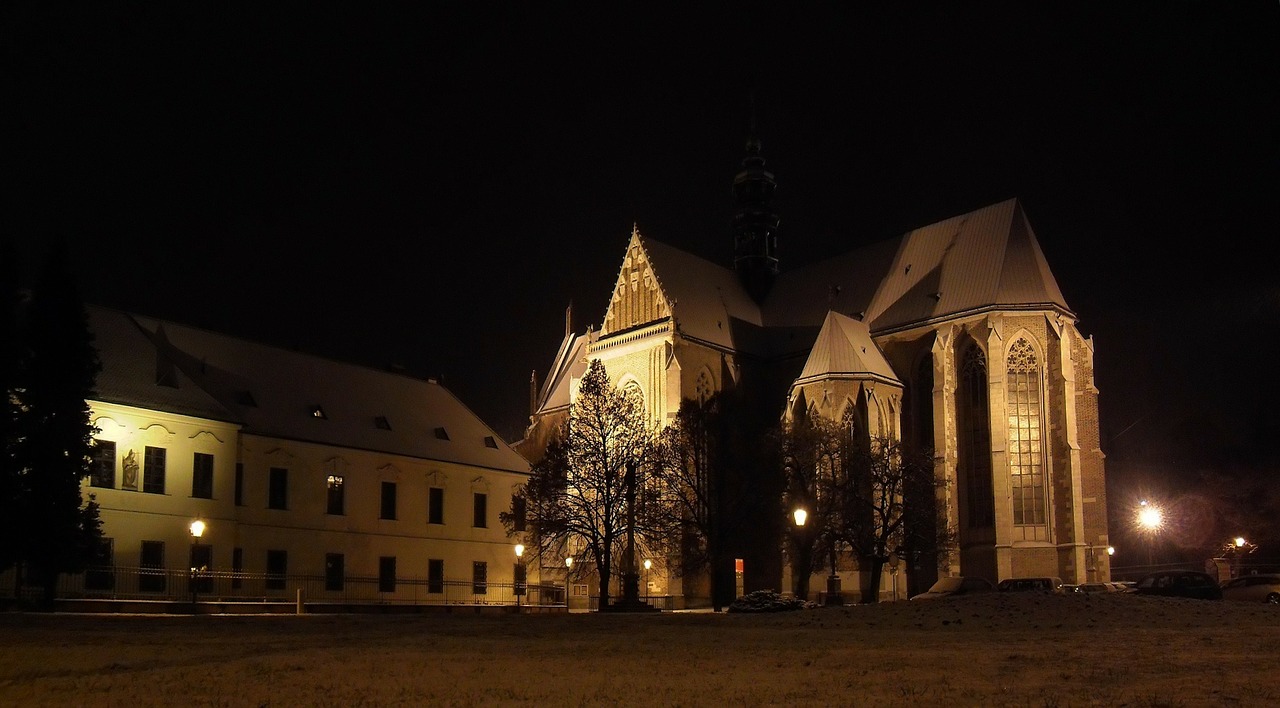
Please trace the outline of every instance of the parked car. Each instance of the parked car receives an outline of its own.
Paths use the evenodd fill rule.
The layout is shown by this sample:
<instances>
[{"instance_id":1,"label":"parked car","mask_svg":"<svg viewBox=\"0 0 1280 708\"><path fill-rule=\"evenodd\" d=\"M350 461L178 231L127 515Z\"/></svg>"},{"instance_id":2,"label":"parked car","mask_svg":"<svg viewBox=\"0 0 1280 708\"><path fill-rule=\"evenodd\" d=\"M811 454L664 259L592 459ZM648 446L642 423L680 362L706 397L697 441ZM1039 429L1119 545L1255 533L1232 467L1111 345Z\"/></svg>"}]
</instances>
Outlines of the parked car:
<instances>
[{"instance_id":1,"label":"parked car","mask_svg":"<svg viewBox=\"0 0 1280 708\"><path fill-rule=\"evenodd\" d=\"M1220 600L1223 596L1223 590L1212 577L1205 572L1181 570L1171 570L1152 573L1137 581L1136 590L1137 594Z\"/></svg>"},{"instance_id":2,"label":"parked car","mask_svg":"<svg viewBox=\"0 0 1280 708\"><path fill-rule=\"evenodd\" d=\"M981 577L961 576L955 576L941 578L925 592L911 597L910 600L928 600L976 593L991 592L995 591L995 587L987 580Z\"/></svg>"},{"instance_id":3,"label":"parked car","mask_svg":"<svg viewBox=\"0 0 1280 708\"><path fill-rule=\"evenodd\" d=\"M1076 591L1084 593L1097 593L1114 592L1116 589L1113 584L1104 582L1088 582L1079 584Z\"/></svg>"},{"instance_id":4,"label":"parked car","mask_svg":"<svg viewBox=\"0 0 1280 708\"><path fill-rule=\"evenodd\" d=\"M1010 578L1000 581L997 587L998 591L1003 592L1034 591L1053 593L1064 593L1062 578L1055 577L1026 577L1024 578Z\"/></svg>"},{"instance_id":5,"label":"parked car","mask_svg":"<svg viewBox=\"0 0 1280 708\"><path fill-rule=\"evenodd\" d=\"M1222 586L1222 599L1255 602L1264 602L1270 604L1280 604L1280 574L1259 574L1238 577L1227 581Z\"/></svg>"}]
</instances>

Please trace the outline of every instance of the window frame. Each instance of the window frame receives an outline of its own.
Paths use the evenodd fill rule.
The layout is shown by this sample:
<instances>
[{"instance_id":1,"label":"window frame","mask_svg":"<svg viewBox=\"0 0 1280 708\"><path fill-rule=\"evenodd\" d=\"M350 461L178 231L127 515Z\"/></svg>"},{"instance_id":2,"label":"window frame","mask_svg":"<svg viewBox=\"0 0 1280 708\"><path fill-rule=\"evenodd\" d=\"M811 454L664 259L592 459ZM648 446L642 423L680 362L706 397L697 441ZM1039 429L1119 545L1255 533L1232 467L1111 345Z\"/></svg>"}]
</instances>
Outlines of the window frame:
<instances>
[{"instance_id":1,"label":"window frame","mask_svg":"<svg viewBox=\"0 0 1280 708\"><path fill-rule=\"evenodd\" d=\"M444 525L444 488L440 487L430 487L428 497L428 524Z\"/></svg>"},{"instance_id":2,"label":"window frame","mask_svg":"<svg viewBox=\"0 0 1280 708\"><path fill-rule=\"evenodd\" d=\"M345 480L342 475L330 474L326 478L326 514L333 516L341 516L345 515Z\"/></svg>"},{"instance_id":3,"label":"window frame","mask_svg":"<svg viewBox=\"0 0 1280 708\"><path fill-rule=\"evenodd\" d=\"M213 455L208 453L194 452L192 470L192 489L191 494L192 498L207 499L213 499L215 462Z\"/></svg>"},{"instance_id":4,"label":"window frame","mask_svg":"<svg viewBox=\"0 0 1280 708\"><path fill-rule=\"evenodd\" d=\"M267 508L274 510L288 510L288 480L289 472L288 468L270 467L268 477L268 491Z\"/></svg>"},{"instance_id":5,"label":"window frame","mask_svg":"<svg viewBox=\"0 0 1280 708\"><path fill-rule=\"evenodd\" d=\"M166 483L167 449L162 447L154 446L144 446L143 482L142 489L144 493L164 495Z\"/></svg>"},{"instance_id":6,"label":"window frame","mask_svg":"<svg viewBox=\"0 0 1280 708\"><path fill-rule=\"evenodd\" d=\"M380 486L380 499L379 520L397 520L397 486L396 482L383 480Z\"/></svg>"},{"instance_id":7,"label":"window frame","mask_svg":"<svg viewBox=\"0 0 1280 708\"><path fill-rule=\"evenodd\" d=\"M93 452L92 471L90 478L90 487L114 490L116 483L117 453L117 442L108 440L94 440Z\"/></svg>"}]
</instances>

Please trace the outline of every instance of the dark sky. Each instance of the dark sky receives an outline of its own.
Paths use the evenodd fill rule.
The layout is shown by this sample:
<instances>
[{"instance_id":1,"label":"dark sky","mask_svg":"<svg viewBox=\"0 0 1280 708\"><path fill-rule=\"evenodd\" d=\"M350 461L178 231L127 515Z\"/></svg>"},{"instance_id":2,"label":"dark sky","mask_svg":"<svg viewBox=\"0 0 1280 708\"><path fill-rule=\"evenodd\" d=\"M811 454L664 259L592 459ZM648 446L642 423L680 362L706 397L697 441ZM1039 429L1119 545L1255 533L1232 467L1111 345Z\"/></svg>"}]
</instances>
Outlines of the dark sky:
<instances>
[{"instance_id":1,"label":"dark sky","mask_svg":"<svg viewBox=\"0 0 1280 708\"><path fill-rule=\"evenodd\" d=\"M508 439L518 437L526 417L530 370L545 374L562 334L564 309L572 301L578 326L600 322L633 222L647 235L728 265L732 177L741 159L753 105L765 155L778 178L784 269L1014 196L1020 198L1083 333L1095 336L1106 453L1117 470L1232 465L1275 470L1277 426L1274 345L1280 338L1280 282L1272 255L1278 230L1280 3L1164 1L952 4L905 9L793 11L790 4L701 3L698 13L659 4L582 3L551 12L549 3L422 3L411 10L375 10L349 4L97 3L51 9L34 1L0 9L3 38L3 236L19 243L29 268L52 238L66 238L90 301L337 357L443 377L445 384Z\"/></svg>"}]
</instances>

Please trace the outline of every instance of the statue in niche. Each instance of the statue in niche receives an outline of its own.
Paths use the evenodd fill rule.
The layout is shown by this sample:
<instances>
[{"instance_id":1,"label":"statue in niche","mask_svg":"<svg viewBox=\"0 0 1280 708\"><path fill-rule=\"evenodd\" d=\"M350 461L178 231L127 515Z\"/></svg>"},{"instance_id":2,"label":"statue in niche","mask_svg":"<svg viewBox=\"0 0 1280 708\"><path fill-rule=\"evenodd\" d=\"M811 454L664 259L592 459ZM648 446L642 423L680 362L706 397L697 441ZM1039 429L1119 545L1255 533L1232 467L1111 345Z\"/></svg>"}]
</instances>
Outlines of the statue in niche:
<instances>
[{"instance_id":1,"label":"statue in niche","mask_svg":"<svg viewBox=\"0 0 1280 708\"><path fill-rule=\"evenodd\" d=\"M131 490L137 490L139 465L135 449L130 449L125 457L123 461L123 470L122 489Z\"/></svg>"}]
</instances>

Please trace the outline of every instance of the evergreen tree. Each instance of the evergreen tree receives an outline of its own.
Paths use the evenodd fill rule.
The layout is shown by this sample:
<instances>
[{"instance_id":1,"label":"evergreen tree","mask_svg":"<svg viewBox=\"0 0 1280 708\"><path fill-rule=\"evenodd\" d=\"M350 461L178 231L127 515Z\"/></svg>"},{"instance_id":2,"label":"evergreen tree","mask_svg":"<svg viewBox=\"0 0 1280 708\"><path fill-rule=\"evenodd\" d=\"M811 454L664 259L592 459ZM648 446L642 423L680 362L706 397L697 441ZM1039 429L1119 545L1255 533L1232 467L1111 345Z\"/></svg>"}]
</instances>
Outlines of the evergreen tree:
<instances>
[{"instance_id":1,"label":"evergreen tree","mask_svg":"<svg viewBox=\"0 0 1280 708\"><path fill-rule=\"evenodd\" d=\"M18 491L19 474L16 456L18 409L17 401L20 342L18 319L21 291L17 266L17 254L11 243L0 244L0 384L3 388L3 410L0 414L0 441L3 445L3 453L0 457L0 572L7 570L19 560L18 541L21 534L17 521L19 509Z\"/></svg>"},{"instance_id":2,"label":"evergreen tree","mask_svg":"<svg viewBox=\"0 0 1280 708\"><path fill-rule=\"evenodd\" d=\"M19 504L13 519L19 526L17 560L25 566L31 578L43 586L46 601L53 599L59 574L84 571L102 540L97 506L92 497L85 504L80 485L90 472L93 430L87 399L91 397L100 364L88 325L87 314L69 266L65 249L60 244L53 249L35 285L25 323L19 385L15 389L19 408L13 449L18 469L16 489L9 496Z\"/></svg>"}]
</instances>

